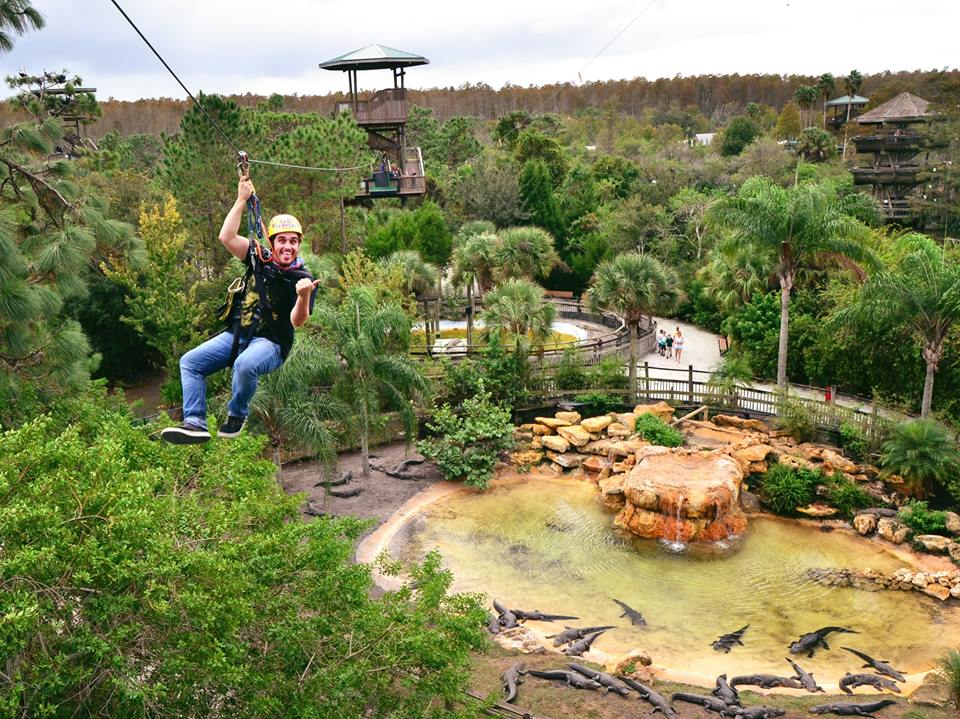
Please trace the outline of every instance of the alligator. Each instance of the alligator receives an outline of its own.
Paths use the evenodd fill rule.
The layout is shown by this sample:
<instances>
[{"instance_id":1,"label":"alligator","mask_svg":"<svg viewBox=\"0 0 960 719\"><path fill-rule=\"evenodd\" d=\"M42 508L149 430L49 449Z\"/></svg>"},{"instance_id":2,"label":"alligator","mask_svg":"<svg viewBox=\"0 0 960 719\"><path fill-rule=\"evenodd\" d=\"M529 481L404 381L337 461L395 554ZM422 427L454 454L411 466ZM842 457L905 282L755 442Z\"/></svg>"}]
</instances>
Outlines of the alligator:
<instances>
[{"instance_id":1,"label":"alligator","mask_svg":"<svg viewBox=\"0 0 960 719\"><path fill-rule=\"evenodd\" d=\"M613 624L604 626L599 626L583 628L575 628L566 626L564 631L557 634L550 635L546 635L546 638L553 638L553 646L560 646L563 644L569 644L576 640L584 637L589 634L614 628Z\"/></svg>"},{"instance_id":2,"label":"alligator","mask_svg":"<svg viewBox=\"0 0 960 719\"><path fill-rule=\"evenodd\" d=\"M509 703L515 702L517 698L517 686L523 682L521 675L525 674L523 662L516 662L502 674L501 678L506 696L505 701Z\"/></svg>"},{"instance_id":3,"label":"alligator","mask_svg":"<svg viewBox=\"0 0 960 719\"><path fill-rule=\"evenodd\" d=\"M725 673L720 675L716 678L716 685L711 693L721 699L728 706L732 705L741 706L741 703L738 691L727 682L727 676Z\"/></svg>"},{"instance_id":4,"label":"alligator","mask_svg":"<svg viewBox=\"0 0 960 719\"><path fill-rule=\"evenodd\" d=\"M712 643L713 649L717 651L723 651L728 654L735 644L745 645L742 641L742 637L749 626L749 624L736 631L731 633L721 635L717 640Z\"/></svg>"},{"instance_id":5,"label":"alligator","mask_svg":"<svg viewBox=\"0 0 960 719\"><path fill-rule=\"evenodd\" d=\"M903 682L907 680L900 671L893 668L890 663L884 660L877 660L864 653L848 647L841 648L857 656L866 662L863 668L872 668L878 673L889 677L897 681Z\"/></svg>"},{"instance_id":6,"label":"alligator","mask_svg":"<svg viewBox=\"0 0 960 719\"><path fill-rule=\"evenodd\" d=\"M779 687L792 688L803 688L803 686L795 677L783 677L765 674L757 674L753 675L746 675L733 677L730 681L730 686L738 686L743 685L758 686L766 689Z\"/></svg>"},{"instance_id":7,"label":"alligator","mask_svg":"<svg viewBox=\"0 0 960 719\"><path fill-rule=\"evenodd\" d=\"M632 678L621 675L617 677L629 687L637 691L641 698L650 703L655 708L651 711L651 715L659 710L664 715L666 719L677 719L678 715L667 700L660 694Z\"/></svg>"},{"instance_id":8,"label":"alligator","mask_svg":"<svg viewBox=\"0 0 960 719\"><path fill-rule=\"evenodd\" d=\"M490 633L495 635L499 633L501 628L500 625L499 618L491 613L487 611L487 628Z\"/></svg>"},{"instance_id":9,"label":"alligator","mask_svg":"<svg viewBox=\"0 0 960 719\"><path fill-rule=\"evenodd\" d=\"M347 471L341 473L336 479L322 480L313 485L315 487L331 487L346 484L352 481L353 477L353 471Z\"/></svg>"},{"instance_id":10,"label":"alligator","mask_svg":"<svg viewBox=\"0 0 960 719\"><path fill-rule=\"evenodd\" d=\"M505 628L513 628L518 626L518 619L512 611L506 607L500 604L494 598L493 603L494 609L498 612L500 625Z\"/></svg>"},{"instance_id":11,"label":"alligator","mask_svg":"<svg viewBox=\"0 0 960 719\"><path fill-rule=\"evenodd\" d=\"M569 663L568 666L573 670L597 682L603 686L602 694L606 694L610 691L614 691L622 696L627 696L630 691L629 687L612 675L596 670L591 669L582 665L575 663Z\"/></svg>"},{"instance_id":12,"label":"alligator","mask_svg":"<svg viewBox=\"0 0 960 719\"><path fill-rule=\"evenodd\" d=\"M566 648L562 650L564 654L571 656L582 656L583 653L589 650L593 642L604 632L602 631L597 631L572 643Z\"/></svg>"},{"instance_id":13,"label":"alligator","mask_svg":"<svg viewBox=\"0 0 960 719\"><path fill-rule=\"evenodd\" d=\"M898 703L895 700L886 699L878 701L861 703L848 703L838 702L815 706L809 710L810 713L819 714L831 713L843 716L873 717L873 713Z\"/></svg>"},{"instance_id":14,"label":"alligator","mask_svg":"<svg viewBox=\"0 0 960 719\"><path fill-rule=\"evenodd\" d=\"M784 709L762 706L754 706L746 708L741 708L737 713L738 719L771 719L774 717L782 716L786 713Z\"/></svg>"},{"instance_id":15,"label":"alligator","mask_svg":"<svg viewBox=\"0 0 960 719\"><path fill-rule=\"evenodd\" d=\"M890 679L876 674L852 674L848 672L839 682L839 686L842 691L848 694L853 694L850 688L855 688L859 686L871 686L879 691L888 690L897 693L901 693L897 684Z\"/></svg>"},{"instance_id":16,"label":"alligator","mask_svg":"<svg viewBox=\"0 0 960 719\"><path fill-rule=\"evenodd\" d=\"M621 607L625 611L619 616L623 617L625 616L629 618L632 624L638 626L645 626L647 623L642 614L625 603L617 599L612 600Z\"/></svg>"},{"instance_id":17,"label":"alligator","mask_svg":"<svg viewBox=\"0 0 960 719\"><path fill-rule=\"evenodd\" d=\"M809 659L814 656L815 650L819 647L829 650L829 646L825 640L827 635L834 632L853 633L858 633L854 630L848 629L843 627L829 626L817 630L803 635L797 640L793 642L789 645L789 653L796 654L806 652Z\"/></svg>"},{"instance_id":18,"label":"alligator","mask_svg":"<svg viewBox=\"0 0 960 719\"><path fill-rule=\"evenodd\" d=\"M760 706L756 707L749 707L737 710L737 719L772 719L773 717L782 716L787 713L785 709L778 709L775 707L767 707Z\"/></svg>"},{"instance_id":19,"label":"alligator","mask_svg":"<svg viewBox=\"0 0 960 719\"><path fill-rule=\"evenodd\" d=\"M576 672L572 672L564 670L548 670L544 671L536 670L529 670L527 673L534 676L546 679L555 680L563 680L568 685L578 689L600 690L602 687L599 683Z\"/></svg>"},{"instance_id":20,"label":"alligator","mask_svg":"<svg viewBox=\"0 0 960 719\"><path fill-rule=\"evenodd\" d=\"M794 662L788 658L785 659L792 667L796 673L796 677L807 691L812 693L821 692L825 692L825 690L817 684L812 673L807 672Z\"/></svg>"},{"instance_id":21,"label":"alligator","mask_svg":"<svg viewBox=\"0 0 960 719\"><path fill-rule=\"evenodd\" d=\"M726 703L717 697L692 694L681 692L672 693L671 702L680 701L702 705L706 710L725 715L734 714L729 709Z\"/></svg>"},{"instance_id":22,"label":"alligator","mask_svg":"<svg viewBox=\"0 0 960 719\"><path fill-rule=\"evenodd\" d=\"M330 496L341 498L347 498L357 496L363 491L363 487L356 487L342 490L332 489L328 489L327 492Z\"/></svg>"},{"instance_id":23,"label":"alligator","mask_svg":"<svg viewBox=\"0 0 960 719\"><path fill-rule=\"evenodd\" d=\"M513 614L520 620L542 621L549 622L559 620L571 620L580 619L577 616L544 614L538 610L534 610L530 612L517 609L512 609Z\"/></svg>"}]
</instances>

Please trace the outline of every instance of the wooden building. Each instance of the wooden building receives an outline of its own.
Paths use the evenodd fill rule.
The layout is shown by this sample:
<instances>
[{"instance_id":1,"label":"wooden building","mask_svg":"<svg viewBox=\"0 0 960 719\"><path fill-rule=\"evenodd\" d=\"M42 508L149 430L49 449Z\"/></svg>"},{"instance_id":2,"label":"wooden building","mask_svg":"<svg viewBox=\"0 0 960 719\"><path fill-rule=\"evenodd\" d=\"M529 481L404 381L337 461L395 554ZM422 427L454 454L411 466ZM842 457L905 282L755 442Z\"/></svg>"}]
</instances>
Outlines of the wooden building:
<instances>
[{"instance_id":1,"label":"wooden building","mask_svg":"<svg viewBox=\"0 0 960 719\"><path fill-rule=\"evenodd\" d=\"M832 99L825 104L828 109L826 122L828 126L834 129L838 129L842 127L849 121L853 120L859 116L870 99L857 95L852 96L844 95L839 97Z\"/></svg>"},{"instance_id":2,"label":"wooden building","mask_svg":"<svg viewBox=\"0 0 960 719\"><path fill-rule=\"evenodd\" d=\"M874 194L888 219L905 220L911 216L907 196L911 189L916 186L918 173L925 165L930 144L926 126L935 115L929 109L929 101L908 93L902 93L885 103L859 116L856 121L861 128L873 131L867 134L852 137L861 161L860 166L852 169L855 185L872 185Z\"/></svg>"},{"instance_id":3,"label":"wooden building","mask_svg":"<svg viewBox=\"0 0 960 719\"><path fill-rule=\"evenodd\" d=\"M319 64L321 69L342 71L347 74L349 86L348 100L336 103L334 114L350 111L357 123L367 132L369 146L380 153L379 159L358 190L358 198L392 197L424 194L426 187L422 155L419 147L409 147L406 142L405 125L409 114L405 78L407 68L430 63L428 59L422 56L380 45L373 44ZM379 90L364 99L360 95L357 72L386 69L392 71L393 87Z\"/></svg>"}]
</instances>

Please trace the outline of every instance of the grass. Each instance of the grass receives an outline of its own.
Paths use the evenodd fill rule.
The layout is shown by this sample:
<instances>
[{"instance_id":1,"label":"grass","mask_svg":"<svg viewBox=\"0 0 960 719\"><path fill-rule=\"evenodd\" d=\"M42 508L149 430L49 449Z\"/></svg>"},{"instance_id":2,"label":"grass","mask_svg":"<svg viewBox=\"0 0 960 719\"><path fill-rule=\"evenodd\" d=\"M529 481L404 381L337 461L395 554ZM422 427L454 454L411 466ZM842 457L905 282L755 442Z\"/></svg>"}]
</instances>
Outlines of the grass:
<instances>
[{"instance_id":1,"label":"grass","mask_svg":"<svg viewBox=\"0 0 960 719\"><path fill-rule=\"evenodd\" d=\"M960 649L951 649L940 661L938 667L938 672L946 682L948 690L955 705L960 709Z\"/></svg>"}]
</instances>

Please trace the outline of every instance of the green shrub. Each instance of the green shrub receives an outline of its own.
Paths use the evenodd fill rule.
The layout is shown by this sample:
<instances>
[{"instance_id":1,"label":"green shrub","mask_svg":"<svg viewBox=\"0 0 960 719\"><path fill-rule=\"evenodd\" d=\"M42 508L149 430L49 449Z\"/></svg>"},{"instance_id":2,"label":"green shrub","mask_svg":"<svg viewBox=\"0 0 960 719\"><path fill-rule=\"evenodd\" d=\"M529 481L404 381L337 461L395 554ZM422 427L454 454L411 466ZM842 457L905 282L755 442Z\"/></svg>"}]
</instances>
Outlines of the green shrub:
<instances>
[{"instance_id":1,"label":"green shrub","mask_svg":"<svg viewBox=\"0 0 960 719\"><path fill-rule=\"evenodd\" d=\"M780 392L777 401L777 416L774 421L775 427L785 431L799 442L813 441L817 434L817 427L812 413L804 403L795 398L790 397Z\"/></svg>"},{"instance_id":2,"label":"green shrub","mask_svg":"<svg viewBox=\"0 0 960 719\"><path fill-rule=\"evenodd\" d=\"M652 444L669 447L677 447L683 444L683 436L680 431L670 426L657 416L649 413L638 416L636 423L636 433Z\"/></svg>"},{"instance_id":3,"label":"green shrub","mask_svg":"<svg viewBox=\"0 0 960 719\"><path fill-rule=\"evenodd\" d=\"M839 473L832 476L827 482L828 492L827 498L830 504L848 518L852 517L856 510L871 506L873 500L860 486Z\"/></svg>"},{"instance_id":4,"label":"green shrub","mask_svg":"<svg viewBox=\"0 0 960 719\"><path fill-rule=\"evenodd\" d=\"M946 532L946 512L929 509L926 501L913 501L900 511L899 519L913 530L915 534L934 534Z\"/></svg>"},{"instance_id":5,"label":"green shrub","mask_svg":"<svg viewBox=\"0 0 960 719\"><path fill-rule=\"evenodd\" d=\"M578 359L577 352L571 349L567 349L563 354L560 361L556 366L555 375L557 388L563 390L573 390L586 389L588 386L588 376Z\"/></svg>"},{"instance_id":6,"label":"green shrub","mask_svg":"<svg viewBox=\"0 0 960 719\"><path fill-rule=\"evenodd\" d=\"M603 393L588 393L577 396L577 402L583 405L578 408L579 413L585 417L590 417L608 413L612 411L622 411L624 404L624 398L619 396Z\"/></svg>"},{"instance_id":7,"label":"green shrub","mask_svg":"<svg viewBox=\"0 0 960 719\"><path fill-rule=\"evenodd\" d=\"M269 716L425 716L423 706L457 700L469 677L469 652L483 647L483 612L474 597L449 594L450 578L435 554L413 572L416 585L375 597L369 567L353 562L353 550L366 525L355 518L300 521L301 496L286 496L278 484L274 464L262 460L265 438L246 435L197 447L172 447L149 438L159 427L133 427L127 409L111 410L103 396L69 401L18 429L0 434L0 578L0 649L5 677L0 683L0 716L231 717L242 719Z\"/></svg>"},{"instance_id":8,"label":"green shrub","mask_svg":"<svg viewBox=\"0 0 960 719\"><path fill-rule=\"evenodd\" d=\"M760 494L762 501L776 513L794 517L797 508L809 505L815 498L817 485L823 481L823 475L815 470L797 469L780 464L774 464L761 477Z\"/></svg>"},{"instance_id":9,"label":"green shrub","mask_svg":"<svg viewBox=\"0 0 960 719\"><path fill-rule=\"evenodd\" d=\"M416 445L423 455L436 463L444 477L449 480L461 480L471 487L486 488L493 476L495 464L501 451L513 447L513 428L510 410L493 403L489 392L481 391L477 396L464 400L459 415L448 405L444 405L435 411L432 422L427 423L427 428L437 436L423 440Z\"/></svg>"},{"instance_id":10,"label":"green shrub","mask_svg":"<svg viewBox=\"0 0 960 719\"><path fill-rule=\"evenodd\" d=\"M873 450L873 445L858 425L846 422L842 422L839 428L839 443L841 448L855 461L861 463L866 462L870 460L870 455Z\"/></svg>"},{"instance_id":11,"label":"green shrub","mask_svg":"<svg viewBox=\"0 0 960 719\"><path fill-rule=\"evenodd\" d=\"M930 418L914 420L897 425L887 440L883 443L881 465L886 471L902 476L905 481L905 489L921 499L944 488L955 500L960 503L960 451L953 433L944 425Z\"/></svg>"},{"instance_id":12,"label":"green shrub","mask_svg":"<svg viewBox=\"0 0 960 719\"><path fill-rule=\"evenodd\" d=\"M586 370L587 378L587 387L595 389L627 389L628 378L624 371L624 367L619 359L614 357L608 357Z\"/></svg>"},{"instance_id":13,"label":"green shrub","mask_svg":"<svg viewBox=\"0 0 960 719\"><path fill-rule=\"evenodd\" d=\"M947 653L938 663L937 673L945 680L949 692L955 706L960 709L960 650L956 649L951 649Z\"/></svg>"}]
</instances>

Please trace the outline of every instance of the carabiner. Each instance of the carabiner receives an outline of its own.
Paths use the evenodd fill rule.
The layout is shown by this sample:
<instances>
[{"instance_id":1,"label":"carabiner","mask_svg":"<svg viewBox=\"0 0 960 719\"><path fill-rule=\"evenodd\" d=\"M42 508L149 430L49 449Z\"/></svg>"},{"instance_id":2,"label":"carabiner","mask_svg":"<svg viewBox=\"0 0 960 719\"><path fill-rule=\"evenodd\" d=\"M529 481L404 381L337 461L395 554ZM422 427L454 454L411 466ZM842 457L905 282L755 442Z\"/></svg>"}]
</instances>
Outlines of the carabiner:
<instances>
[{"instance_id":1,"label":"carabiner","mask_svg":"<svg viewBox=\"0 0 960 719\"><path fill-rule=\"evenodd\" d=\"M249 157L247 153L243 151L238 151L238 164L237 162L238 176L242 179L249 179Z\"/></svg>"}]
</instances>

